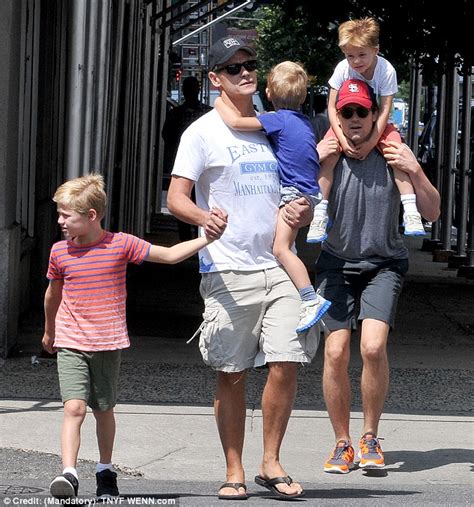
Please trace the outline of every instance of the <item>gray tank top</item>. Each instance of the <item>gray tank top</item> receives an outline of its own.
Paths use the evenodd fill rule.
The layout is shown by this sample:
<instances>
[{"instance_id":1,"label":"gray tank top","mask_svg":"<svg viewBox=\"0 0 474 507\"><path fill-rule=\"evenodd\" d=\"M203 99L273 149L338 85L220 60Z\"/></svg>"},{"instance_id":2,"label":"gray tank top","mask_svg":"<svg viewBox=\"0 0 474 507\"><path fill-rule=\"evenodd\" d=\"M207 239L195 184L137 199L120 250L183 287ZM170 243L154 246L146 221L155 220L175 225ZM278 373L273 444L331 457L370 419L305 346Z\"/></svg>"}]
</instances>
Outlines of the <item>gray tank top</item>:
<instances>
[{"instance_id":1,"label":"gray tank top","mask_svg":"<svg viewBox=\"0 0 474 507\"><path fill-rule=\"evenodd\" d=\"M329 220L330 228L327 239L322 246L323 250L340 258L351 261L365 260L375 262L386 260L387 258L400 259L408 258L408 251L403 242L399 230L400 195L394 180L393 172L378 151L374 149L365 160L361 161L341 156L334 170L334 180L329 198Z\"/></svg>"}]
</instances>

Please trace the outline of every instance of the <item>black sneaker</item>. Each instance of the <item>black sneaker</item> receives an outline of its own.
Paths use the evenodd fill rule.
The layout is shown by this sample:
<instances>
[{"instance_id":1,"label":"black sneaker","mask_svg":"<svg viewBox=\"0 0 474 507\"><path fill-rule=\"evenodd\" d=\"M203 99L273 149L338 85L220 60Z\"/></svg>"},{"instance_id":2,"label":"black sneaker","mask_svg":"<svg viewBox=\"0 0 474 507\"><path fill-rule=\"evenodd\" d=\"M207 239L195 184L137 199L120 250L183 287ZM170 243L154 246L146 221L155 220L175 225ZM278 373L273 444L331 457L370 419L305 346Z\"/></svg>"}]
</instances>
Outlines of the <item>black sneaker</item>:
<instances>
[{"instance_id":1,"label":"black sneaker","mask_svg":"<svg viewBox=\"0 0 474 507\"><path fill-rule=\"evenodd\" d=\"M54 498L62 499L73 498L77 496L78 492L79 483L77 478L73 474L69 473L65 473L58 476L51 482L50 487L50 493Z\"/></svg>"},{"instance_id":2,"label":"black sneaker","mask_svg":"<svg viewBox=\"0 0 474 507\"><path fill-rule=\"evenodd\" d=\"M117 485L117 474L109 469L106 469L101 472L96 473L96 481L97 485L96 496L100 498L116 497L119 496L119 493Z\"/></svg>"}]
</instances>

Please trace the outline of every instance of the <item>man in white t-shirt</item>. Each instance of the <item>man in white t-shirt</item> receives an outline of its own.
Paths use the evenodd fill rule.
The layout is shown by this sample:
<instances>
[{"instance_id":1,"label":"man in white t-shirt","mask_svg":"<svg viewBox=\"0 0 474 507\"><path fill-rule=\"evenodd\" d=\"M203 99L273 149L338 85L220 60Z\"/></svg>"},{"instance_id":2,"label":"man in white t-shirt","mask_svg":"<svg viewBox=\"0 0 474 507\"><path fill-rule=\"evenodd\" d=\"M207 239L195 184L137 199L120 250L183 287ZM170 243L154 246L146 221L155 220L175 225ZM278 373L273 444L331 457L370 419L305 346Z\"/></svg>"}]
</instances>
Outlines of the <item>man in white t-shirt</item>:
<instances>
[{"instance_id":1,"label":"man in white t-shirt","mask_svg":"<svg viewBox=\"0 0 474 507\"><path fill-rule=\"evenodd\" d=\"M212 237L227 227L221 239L200 252L201 294L205 303L204 321L201 327L200 348L204 361L217 371L217 388L214 405L217 425L227 464L226 482L219 489L219 499L242 499L247 497L242 457L245 429L245 373L248 368L268 365L268 375L262 398L264 452L259 472L255 479L258 484L283 497L298 497L304 493L300 484L293 482L279 462L279 452L294 401L298 363L309 363L316 352L319 337L314 329L306 333L296 334L300 301L299 293L272 253L280 194L277 162L264 133L235 131L227 126L214 109L197 120L183 133L175 162L168 194L168 209L180 219L199 226L200 233ZM209 57L209 80L221 92L222 100L243 116L255 116L252 99L257 84L255 51L236 37L228 36L216 42L211 49ZM304 198L286 206L284 217L290 226L297 228L311 222L311 209ZM196 205L190 198L193 186L196 192Z\"/></svg>"}]
</instances>

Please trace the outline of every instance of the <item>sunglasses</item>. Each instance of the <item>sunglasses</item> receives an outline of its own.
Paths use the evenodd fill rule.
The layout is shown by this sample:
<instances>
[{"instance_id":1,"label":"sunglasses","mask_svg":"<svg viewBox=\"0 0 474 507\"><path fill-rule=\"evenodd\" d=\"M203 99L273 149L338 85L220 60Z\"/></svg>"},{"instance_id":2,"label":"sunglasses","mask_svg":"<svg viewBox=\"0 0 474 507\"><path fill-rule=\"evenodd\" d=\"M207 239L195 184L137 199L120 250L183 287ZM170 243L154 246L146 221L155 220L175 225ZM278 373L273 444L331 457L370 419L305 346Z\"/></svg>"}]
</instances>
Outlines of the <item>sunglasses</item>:
<instances>
[{"instance_id":1,"label":"sunglasses","mask_svg":"<svg viewBox=\"0 0 474 507\"><path fill-rule=\"evenodd\" d=\"M358 117L363 119L367 117L370 111L370 110L365 108L361 106L359 106L355 108L348 107L344 107L339 111L341 115L344 119L351 119L354 113L356 113Z\"/></svg>"},{"instance_id":2,"label":"sunglasses","mask_svg":"<svg viewBox=\"0 0 474 507\"><path fill-rule=\"evenodd\" d=\"M243 66L245 70L249 71L256 71L258 64L256 60L251 60L240 63L236 63L227 65L223 67L216 68L214 72L219 72L224 70L230 75L238 75L241 71Z\"/></svg>"}]
</instances>

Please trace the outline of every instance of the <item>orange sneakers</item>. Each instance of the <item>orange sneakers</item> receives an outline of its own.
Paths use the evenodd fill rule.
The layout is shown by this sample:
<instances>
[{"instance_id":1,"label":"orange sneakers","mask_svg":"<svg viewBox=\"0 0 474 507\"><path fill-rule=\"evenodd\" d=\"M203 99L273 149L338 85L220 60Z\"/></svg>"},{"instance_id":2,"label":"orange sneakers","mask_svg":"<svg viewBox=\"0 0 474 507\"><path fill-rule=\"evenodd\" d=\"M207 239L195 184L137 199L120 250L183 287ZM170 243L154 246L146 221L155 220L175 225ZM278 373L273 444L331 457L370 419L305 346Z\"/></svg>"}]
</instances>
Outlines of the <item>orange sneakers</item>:
<instances>
[{"instance_id":1,"label":"orange sneakers","mask_svg":"<svg viewBox=\"0 0 474 507\"><path fill-rule=\"evenodd\" d=\"M366 469L381 469L385 467L384 456L379 441L376 436L370 433L366 433L361 438L359 442L359 447L358 458L360 459L359 468Z\"/></svg>"},{"instance_id":2,"label":"orange sneakers","mask_svg":"<svg viewBox=\"0 0 474 507\"><path fill-rule=\"evenodd\" d=\"M324 465L324 472L331 473L347 474L354 467L354 450L350 441L340 440L336 443L336 447Z\"/></svg>"}]
</instances>

